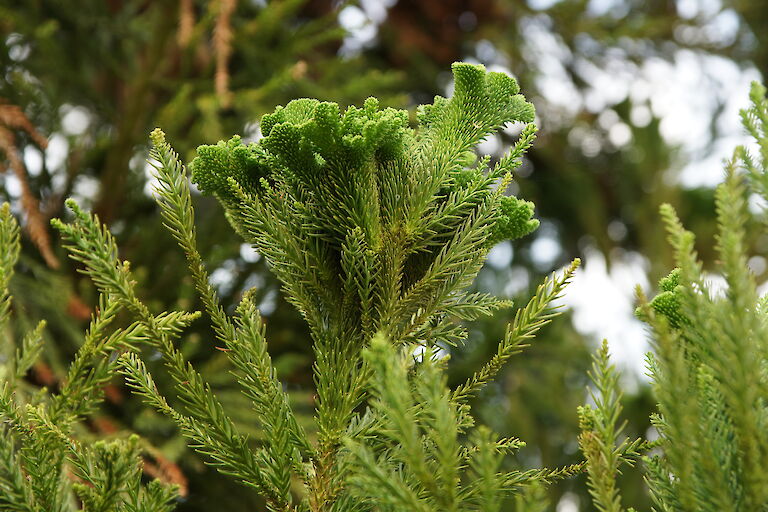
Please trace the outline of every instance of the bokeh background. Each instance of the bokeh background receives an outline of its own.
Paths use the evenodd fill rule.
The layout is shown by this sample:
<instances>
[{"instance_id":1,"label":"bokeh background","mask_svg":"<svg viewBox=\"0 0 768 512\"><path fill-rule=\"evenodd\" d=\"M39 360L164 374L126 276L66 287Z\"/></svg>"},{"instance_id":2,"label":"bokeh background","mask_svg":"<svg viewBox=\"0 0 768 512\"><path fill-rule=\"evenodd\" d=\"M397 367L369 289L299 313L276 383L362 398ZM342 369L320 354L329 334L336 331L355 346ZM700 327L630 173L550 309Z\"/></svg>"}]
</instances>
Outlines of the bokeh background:
<instances>
[{"instance_id":1,"label":"bokeh background","mask_svg":"<svg viewBox=\"0 0 768 512\"><path fill-rule=\"evenodd\" d=\"M366 0L343 2L309 0L0 0L0 199L10 202L23 223L26 235L21 265L13 285L20 331L39 318L49 319L44 360L36 366L30 382L56 389L66 363L82 341L82 331L95 304L95 291L64 255L47 219L63 215L63 199L72 196L108 222L152 307L200 309L181 254L161 225L146 159L148 132L159 125L186 161L198 146L238 133L250 141L259 138L259 117L296 97L315 97L349 105L375 94L383 105L410 108L451 92L450 63L461 59L513 74L536 107L540 136L514 182L515 194L535 202L542 227L528 239L494 248L475 285L524 304L544 275L578 256L585 262L563 301L566 311L472 404L480 419L502 435L522 437L528 444L510 466L567 465L578 461L576 407L585 400L590 353L605 336L621 371L629 435L652 435L647 418L653 406L644 375L643 354L648 349L643 325L633 318L633 288L637 283L650 293L656 280L671 268L671 257L657 212L661 202L671 202L699 237L699 251L709 256L713 230L713 187L721 177L721 162L743 138L737 111L747 103L748 84L768 71L768 0ZM232 233L214 200L195 194L200 247L224 302L232 307L245 289L257 287L273 357L298 409L309 422L312 412L311 352L308 334L297 313L286 303L262 259ZM263 510L254 494L210 470L187 448L169 421L145 408L115 380L103 410L83 427L83 435L97 437L135 431L147 439L147 472L183 485L179 511ZM200 321L183 341L183 351L210 380L231 413L257 443L261 434L251 427L249 403L234 386L223 354L215 349L211 331ZM470 342L452 350L451 380L459 382L494 350L513 311L470 325ZM576 478L546 489L550 511L565 512L592 510L583 480ZM650 509L643 481L636 471L627 470L622 478L626 505ZM513 126L482 144L479 150L498 158L514 140L520 128ZM749 261L759 279L766 280L766 258L757 255ZM766 254L768 238L754 238L755 254ZM509 510L534 510L521 500ZM169 387L158 370L159 386Z\"/></svg>"}]
</instances>

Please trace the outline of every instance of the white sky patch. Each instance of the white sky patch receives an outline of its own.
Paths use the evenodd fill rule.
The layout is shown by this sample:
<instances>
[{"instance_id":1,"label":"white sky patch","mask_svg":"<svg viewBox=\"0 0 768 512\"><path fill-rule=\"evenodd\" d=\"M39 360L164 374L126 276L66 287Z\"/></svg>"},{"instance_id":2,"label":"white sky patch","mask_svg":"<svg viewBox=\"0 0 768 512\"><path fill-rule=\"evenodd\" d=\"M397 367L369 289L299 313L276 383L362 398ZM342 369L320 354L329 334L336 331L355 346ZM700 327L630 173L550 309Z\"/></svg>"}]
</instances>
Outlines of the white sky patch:
<instances>
[{"instance_id":1,"label":"white sky patch","mask_svg":"<svg viewBox=\"0 0 768 512\"><path fill-rule=\"evenodd\" d=\"M261 302L257 306L259 311L262 316L268 316L272 314L275 310L277 305L277 300L278 294L277 290L271 289L264 296Z\"/></svg>"},{"instance_id":2,"label":"white sky patch","mask_svg":"<svg viewBox=\"0 0 768 512\"><path fill-rule=\"evenodd\" d=\"M713 186L722 181L722 160L731 156L735 146L750 142L740 123L739 110L749 105L748 94L751 81L760 80L760 74L753 68L742 69L732 61L716 56L706 56L687 50L679 50L671 62L656 58L649 59L641 66L636 82L630 87L630 97L636 105L631 112L632 122L640 126L650 121L650 113L644 110L641 103L648 100L652 114L661 119L660 131L666 141L681 148L680 162L684 162L676 180L684 187ZM718 116L715 122L715 141L711 137L711 118L714 114ZM715 112L721 102L724 109L720 112Z\"/></svg>"},{"instance_id":3,"label":"white sky patch","mask_svg":"<svg viewBox=\"0 0 768 512\"><path fill-rule=\"evenodd\" d=\"M526 60L538 73L536 78L537 88L546 99L546 104L571 116L576 115L582 106L582 98L572 82L563 64L564 61L571 58L571 53L569 49L549 28L547 18L543 16L528 17L519 27L524 37L525 50L523 54Z\"/></svg>"},{"instance_id":4,"label":"white sky patch","mask_svg":"<svg viewBox=\"0 0 768 512\"><path fill-rule=\"evenodd\" d=\"M737 145L751 145L754 141L744 132L739 116L739 111L749 106L748 94L751 82L762 78L755 68L743 70L733 63L722 58L709 58L705 64L717 78L709 92L717 94L724 102L724 107L716 122L717 137L711 144L707 144L708 139L693 136L690 132L683 140L683 147L689 151L691 161L682 170L680 176L681 184L686 187L703 186L714 186L722 181L723 173L723 160L731 157L734 149ZM689 126L708 123L707 115L713 107L701 111L683 112L678 124ZM702 95L708 93L707 89L699 89L689 93Z\"/></svg>"},{"instance_id":5,"label":"white sky patch","mask_svg":"<svg viewBox=\"0 0 768 512\"><path fill-rule=\"evenodd\" d=\"M556 512L579 512L580 508L580 501L579 496L575 494L570 492L565 492L562 497L558 503L556 508Z\"/></svg>"},{"instance_id":6,"label":"white sky patch","mask_svg":"<svg viewBox=\"0 0 768 512\"><path fill-rule=\"evenodd\" d=\"M552 125L568 126L573 124L574 116L583 108L600 115L600 124L612 146L621 147L631 142L631 130L616 119L604 119L612 112L609 108L629 97L632 103L630 121L638 127L647 126L653 115L661 119L660 130L663 137L669 144L681 148L670 175L684 187L713 186L722 180L722 160L730 155L736 145L743 144L748 140L741 127L738 111L748 105L749 82L760 79L760 75L754 67L745 68L728 59L682 48L676 51L670 61L659 57L648 57L638 64L627 57L628 48L607 48L599 63L577 56L572 66L588 86L582 93L576 89L563 63L574 59L570 50L553 30L551 21L544 13L525 17L519 27L525 37L525 60L536 72L537 87L543 98L532 98L544 120L543 130ZM730 10L721 11L721 3L717 0L680 0L678 4L685 18L696 18L704 27L689 26L696 34L681 34L680 38L695 37L702 40L698 44L725 44L733 41L738 29L738 15ZM604 150L601 133L581 133L575 145L589 158ZM591 13L618 13L624 3L616 0L592 0L588 6ZM533 8L548 8L555 2L545 0L531 1ZM579 44L587 48L596 44L585 34ZM716 116L713 135L711 120Z\"/></svg>"},{"instance_id":7,"label":"white sky patch","mask_svg":"<svg viewBox=\"0 0 768 512\"><path fill-rule=\"evenodd\" d=\"M545 10L550 8L558 3L563 0L528 0L528 5L531 9L538 10Z\"/></svg>"},{"instance_id":8,"label":"white sky patch","mask_svg":"<svg viewBox=\"0 0 768 512\"><path fill-rule=\"evenodd\" d=\"M25 166L29 175L34 177L39 175L42 171L43 163L43 157L40 151L37 147L30 145L24 146L23 154L23 158Z\"/></svg>"},{"instance_id":9,"label":"white sky patch","mask_svg":"<svg viewBox=\"0 0 768 512\"><path fill-rule=\"evenodd\" d=\"M22 190L21 184L17 177L13 174L8 173L4 177L4 187L6 191L11 198L20 198Z\"/></svg>"},{"instance_id":10,"label":"white sky patch","mask_svg":"<svg viewBox=\"0 0 768 512\"><path fill-rule=\"evenodd\" d=\"M477 147L478 152L483 155L495 155L499 153L502 148L501 140L498 134L493 134L488 136L485 140L479 143Z\"/></svg>"},{"instance_id":11,"label":"white sky patch","mask_svg":"<svg viewBox=\"0 0 768 512\"><path fill-rule=\"evenodd\" d=\"M757 193L753 193L749 195L747 204L749 210L752 214L757 216L764 215L768 212L767 210L768 204L763 196Z\"/></svg>"},{"instance_id":12,"label":"white sky patch","mask_svg":"<svg viewBox=\"0 0 768 512\"><path fill-rule=\"evenodd\" d=\"M632 371L636 377L642 378L645 370L644 357L649 348L644 324L634 317L635 302L634 297L635 286L639 284L644 290L648 290L647 263L639 253L626 253L615 256L609 273L604 256L596 249L592 248L585 251L581 268L577 271L573 281L566 289L563 300L564 304L573 311L573 322L576 329L581 333L597 343L604 338L608 340L613 360L622 368Z\"/></svg>"},{"instance_id":13,"label":"white sky patch","mask_svg":"<svg viewBox=\"0 0 768 512\"><path fill-rule=\"evenodd\" d=\"M505 56L497 50L493 43L486 39L482 39L475 44L475 51L476 57L485 65L493 65L498 62L506 60Z\"/></svg>"},{"instance_id":14,"label":"white sky patch","mask_svg":"<svg viewBox=\"0 0 768 512\"><path fill-rule=\"evenodd\" d=\"M585 59L577 59L574 66L582 76L589 78L590 88L585 91L584 99L587 110L594 113L600 112L609 107L622 101L628 96L632 80L636 74L635 65L621 58L607 59L601 67Z\"/></svg>"},{"instance_id":15,"label":"white sky patch","mask_svg":"<svg viewBox=\"0 0 768 512\"><path fill-rule=\"evenodd\" d=\"M67 171L64 167L54 168L55 169L47 168L50 174L51 180L51 185L53 190L62 190L65 186L68 180Z\"/></svg>"},{"instance_id":16,"label":"white sky patch","mask_svg":"<svg viewBox=\"0 0 768 512\"><path fill-rule=\"evenodd\" d=\"M506 297L514 297L525 290L529 289L531 277L529 271L525 267L519 266L515 266L510 269L506 283L503 289L502 295Z\"/></svg>"},{"instance_id":17,"label":"white sky patch","mask_svg":"<svg viewBox=\"0 0 768 512\"><path fill-rule=\"evenodd\" d=\"M765 271L768 266L768 262L765 257L760 255L756 255L751 257L748 261L748 266L752 272L756 275L760 275Z\"/></svg>"},{"instance_id":18,"label":"white sky patch","mask_svg":"<svg viewBox=\"0 0 768 512\"><path fill-rule=\"evenodd\" d=\"M240 245L239 253L240 251L240 256L245 262L250 263L254 263L260 260L261 256L250 244L244 243Z\"/></svg>"},{"instance_id":19,"label":"white sky patch","mask_svg":"<svg viewBox=\"0 0 768 512\"><path fill-rule=\"evenodd\" d=\"M343 56L354 56L375 41L378 33L378 28L386 19L388 9L395 4L397 0L361 0L360 5L348 5L339 12L338 18L339 24L348 32L338 53Z\"/></svg>"},{"instance_id":20,"label":"white sky patch","mask_svg":"<svg viewBox=\"0 0 768 512\"><path fill-rule=\"evenodd\" d=\"M45 151L45 159L46 167L50 170L57 170L63 167L68 155L69 149L69 143L63 135L59 133L55 133L49 137L48 145Z\"/></svg>"},{"instance_id":21,"label":"white sky patch","mask_svg":"<svg viewBox=\"0 0 768 512\"><path fill-rule=\"evenodd\" d=\"M507 268L511 262L513 257L513 249L510 241L504 241L492 247L487 256L487 263L496 269Z\"/></svg>"},{"instance_id":22,"label":"white sky patch","mask_svg":"<svg viewBox=\"0 0 768 512\"><path fill-rule=\"evenodd\" d=\"M692 19L698 14L699 10L698 6L699 0L677 0L676 4L677 11L680 17L686 19Z\"/></svg>"},{"instance_id":23,"label":"white sky patch","mask_svg":"<svg viewBox=\"0 0 768 512\"><path fill-rule=\"evenodd\" d=\"M630 112L630 121L634 126L639 127L644 127L648 125L652 120L652 116L650 108L646 105L633 105Z\"/></svg>"},{"instance_id":24,"label":"white sky patch","mask_svg":"<svg viewBox=\"0 0 768 512\"><path fill-rule=\"evenodd\" d=\"M215 269L210 275L209 280L212 286L216 288L219 293L224 294L228 293L232 288L237 275L238 267L238 262L234 259L228 259L223 262L221 266Z\"/></svg>"},{"instance_id":25,"label":"white sky patch","mask_svg":"<svg viewBox=\"0 0 768 512\"><path fill-rule=\"evenodd\" d=\"M253 121L246 124L244 128L242 137L242 141L247 144L253 142L258 142L263 136L261 132L259 122L257 121Z\"/></svg>"},{"instance_id":26,"label":"white sky patch","mask_svg":"<svg viewBox=\"0 0 768 512\"><path fill-rule=\"evenodd\" d=\"M608 137L611 143L616 147L622 147L630 143L632 139L632 133L630 127L626 124L622 122L619 122L610 127L608 131Z\"/></svg>"},{"instance_id":27,"label":"white sky patch","mask_svg":"<svg viewBox=\"0 0 768 512\"><path fill-rule=\"evenodd\" d=\"M156 193L155 190L159 184L159 180L156 176L157 171L149 161L147 161L147 154L143 152L137 153L131 158L129 165L133 170L142 170L146 180L144 187L144 194L149 197L154 197Z\"/></svg>"},{"instance_id":28,"label":"white sky patch","mask_svg":"<svg viewBox=\"0 0 768 512\"><path fill-rule=\"evenodd\" d=\"M16 62L20 62L26 59L31 52L31 48L29 44L25 43L22 35L17 33L10 33L5 41L6 46L8 49L8 55L10 59Z\"/></svg>"},{"instance_id":29,"label":"white sky patch","mask_svg":"<svg viewBox=\"0 0 768 512\"><path fill-rule=\"evenodd\" d=\"M427 351L427 349L424 345L418 344L413 347L411 355L412 354L413 359L418 362L422 362ZM450 356L450 352L442 347L434 347L432 360L440 360Z\"/></svg>"},{"instance_id":30,"label":"white sky patch","mask_svg":"<svg viewBox=\"0 0 768 512\"><path fill-rule=\"evenodd\" d=\"M590 0L587 9L588 13L594 16L602 16L608 14L612 10L620 9L623 10L626 6L626 2L619 0Z\"/></svg>"},{"instance_id":31,"label":"white sky patch","mask_svg":"<svg viewBox=\"0 0 768 512\"><path fill-rule=\"evenodd\" d=\"M726 294L728 287L726 279L720 274L707 272L703 274L705 286L711 298L724 298Z\"/></svg>"},{"instance_id":32,"label":"white sky patch","mask_svg":"<svg viewBox=\"0 0 768 512\"><path fill-rule=\"evenodd\" d=\"M61 121L62 129L65 134L73 136L79 136L86 132L90 124L91 116L88 110L84 107L65 104L60 107Z\"/></svg>"},{"instance_id":33,"label":"white sky patch","mask_svg":"<svg viewBox=\"0 0 768 512\"><path fill-rule=\"evenodd\" d=\"M559 236L556 227L552 224L546 221L542 221L541 225L534 234L535 238L531 245L531 258L535 266L540 270L545 271L549 270L560 255L562 250L561 246L558 240Z\"/></svg>"},{"instance_id":34,"label":"white sky patch","mask_svg":"<svg viewBox=\"0 0 768 512\"><path fill-rule=\"evenodd\" d=\"M394 5L396 1L384 0L361 0L360 3L367 16L376 24L381 24L386 20L388 9Z\"/></svg>"},{"instance_id":35,"label":"white sky patch","mask_svg":"<svg viewBox=\"0 0 768 512\"><path fill-rule=\"evenodd\" d=\"M79 204L83 205L92 204L95 200L100 189L100 181L95 177L83 174L77 176L73 184L72 194Z\"/></svg>"},{"instance_id":36,"label":"white sky patch","mask_svg":"<svg viewBox=\"0 0 768 512\"><path fill-rule=\"evenodd\" d=\"M531 245L531 250L535 255L533 259L536 266L542 268L549 268L556 259L560 252L560 245L554 238L548 237L538 237Z\"/></svg>"}]
</instances>

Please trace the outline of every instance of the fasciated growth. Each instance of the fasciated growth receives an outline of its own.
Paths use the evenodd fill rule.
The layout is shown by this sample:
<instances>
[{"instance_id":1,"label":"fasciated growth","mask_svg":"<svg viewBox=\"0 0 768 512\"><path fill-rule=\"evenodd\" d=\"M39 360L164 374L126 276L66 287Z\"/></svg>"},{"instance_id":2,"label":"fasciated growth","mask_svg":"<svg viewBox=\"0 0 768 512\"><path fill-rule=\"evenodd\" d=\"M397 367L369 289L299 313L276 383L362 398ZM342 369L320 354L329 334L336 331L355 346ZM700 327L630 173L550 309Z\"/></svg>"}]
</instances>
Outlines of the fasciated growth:
<instances>
[{"instance_id":1,"label":"fasciated growth","mask_svg":"<svg viewBox=\"0 0 768 512\"><path fill-rule=\"evenodd\" d=\"M676 268L659 281L659 293L651 300L650 305L656 313L661 315L666 318L670 326L675 328L679 327L687 321L681 310L680 283L680 269ZM637 311L638 316L642 317L642 311L639 307Z\"/></svg>"},{"instance_id":2,"label":"fasciated growth","mask_svg":"<svg viewBox=\"0 0 768 512\"><path fill-rule=\"evenodd\" d=\"M511 153L489 169L487 158L476 159L473 147L508 122L532 123L535 109L520 94L516 81L503 73L488 72L481 66L458 63L453 66L455 88L452 98L436 97L433 104L419 107L417 129L411 129L407 111L380 107L376 98L368 98L362 108L352 106L342 112L337 104L309 99L298 99L261 118L262 140L245 145L238 136L213 146L201 146L191 166L195 183L205 192L220 198L235 229L268 259L290 297L312 325L334 325L337 314L350 326L365 326L369 336L385 321L397 327L390 335L407 336L440 317L453 304L460 302L464 290L481 266L488 248L502 240L522 237L537 228L532 204L505 194L513 170L534 138L535 128L528 126Z\"/></svg>"}]
</instances>

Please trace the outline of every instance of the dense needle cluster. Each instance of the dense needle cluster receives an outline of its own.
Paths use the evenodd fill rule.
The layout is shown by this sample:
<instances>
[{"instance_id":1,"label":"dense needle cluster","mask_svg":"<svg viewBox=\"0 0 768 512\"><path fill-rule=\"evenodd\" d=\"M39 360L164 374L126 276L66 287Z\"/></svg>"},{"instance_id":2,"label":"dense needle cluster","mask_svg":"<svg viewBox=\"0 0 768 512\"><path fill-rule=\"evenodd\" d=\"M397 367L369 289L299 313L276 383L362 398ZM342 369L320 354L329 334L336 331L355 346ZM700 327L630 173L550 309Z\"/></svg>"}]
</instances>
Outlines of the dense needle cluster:
<instances>
[{"instance_id":1,"label":"dense needle cluster","mask_svg":"<svg viewBox=\"0 0 768 512\"><path fill-rule=\"evenodd\" d=\"M353 106L342 112L337 104L308 99L296 100L263 117L260 127L264 137L256 143L244 144L238 136L213 146L201 146L191 166L193 180L202 190L220 198L234 227L268 259L290 296L315 329L352 320L346 329L364 328L363 338L382 328L397 338L424 334L424 326L464 302L464 291L478 270L489 247L502 240L522 237L537 228L532 204L505 194L511 173L534 138L534 127L528 124L512 152L490 169L487 158L476 160L473 148L477 143L509 122L531 123L534 108L522 98L515 80L501 73L488 73L478 65L454 64L455 90L451 99L439 97L418 110L418 129L410 129L408 112L390 108L380 109L377 99L369 98L361 109Z\"/></svg>"},{"instance_id":2,"label":"dense needle cluster","mask_svg":"<svg viewBox=\"0 0 768 512\"><path fill-rule=\"evenodd\" d=\"M309 323L314 351L315 415L311 428L300 420L270 358L263 321L248 292L231 316L221 304L198 251L192 199L185 169L159 129L152 133L151 157L156 170L156 196L166 225L186 255L190 272L217 339L253 409L252 424L261 432L257 443L242 433L217 396L176 345L200 312L169 311L156 313L144 302L128 263L119 259L116 241L107 228L71 200L66 203L74 214L72 222L54 221L73 259L83 266L102 296L102 307L61 399L43 400L24 417L19 408L24 396L3 387L4 443L0 452L0 487L13 490L11 503L15 510L41 510L46 488L62 486L61 499L89 510L164 510L173 491L156 483L141 488L136 441L80 447L70 427L96 403L100 386L118 370L132 390L173 421L194 448L212 465L257 492L272 511L495 511L530 488L577 472L582 468L516 470L506 457L524 445L518 439L502 439L475 423L467 402L559 311L553 306L579 262L544 281L526 307L520 308L493 356L464 383L451 390L445 382L446 350L467 337L462 322L492 313L510 302L468 290L493 243L526 235L537 227L532 204L507 195L511 174L534 139L533 107L523 99L513 78L472 65L455 64L455 94L418 109L418 129L410 129L408 112L380 108L375 98L342 113L336 104L300 99L262 118L263 139L247 146L238 138L201 148L192 164L193 182L219 198L234 228L268 260L286 295ZM511 121L524 124L519 140L507 155L491 166L489 157L476 158L475 144ZM157 387L142 358L143 346L162 356L176 395L169 399ZM29 466L19 471L13 461L41 453L54 458L38 481ZM63 484L68 464L91 486ZM20 357L24 368L40 343L31 341ZM117 313L130 324L107 331L107 325ZM2 243L7 267L12 267L11 246ZM68 500L71 487L80 500Z\"/></svg>"},{"instance_id":3,"label":"dense needle cluster","mask_svg":"<svg viewBox=\"0 0 768 512\"><path fill-rule=\"evenodd\" d=\"M104 387L116 373L117 363L115 356L119 351L134 350L148 333L137 322L123 328L114 324L122 306L112 297L102 294L98 311L92 318L81 345L68 369L65 380L56 394L32 385L23 379L42 355L46 323L42 321L19 341L9 337L10 345L17 345L14 356L0 361L0 510L26 512L67 512L77 510L92 512L169 512L177 493L174 488L154 480L145 485L140 456L142 451L138 436L95 441L83 440L80 422L99 408L104 395ZM0 208L0 330L8 335L13 306L9 286L19 254L19 229L7 203Z\"/></svg>"}]
</instances>

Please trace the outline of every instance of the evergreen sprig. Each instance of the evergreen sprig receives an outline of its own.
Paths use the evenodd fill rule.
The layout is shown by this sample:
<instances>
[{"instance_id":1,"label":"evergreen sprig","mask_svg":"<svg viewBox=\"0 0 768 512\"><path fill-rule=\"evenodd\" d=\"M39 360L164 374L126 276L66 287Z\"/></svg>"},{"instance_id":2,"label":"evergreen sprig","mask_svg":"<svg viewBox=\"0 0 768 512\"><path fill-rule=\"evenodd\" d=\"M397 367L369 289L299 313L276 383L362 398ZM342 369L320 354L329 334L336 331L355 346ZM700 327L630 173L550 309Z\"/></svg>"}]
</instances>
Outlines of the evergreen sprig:
<instances>
[{"instance_id":1,"label":"evergreen sprig","mask_svg":"<svg viewBox=\"0 0 768 512\"><path fill-rule=\"evenodd\" d=\"M517 311L513 320L506 329L505 337L498 346L496 354L479 370L474 373L466 382L454 390L454 400L465 400L479 391L500 371L506 361L526 347L526 342L532 339L539 330L548 323L559 313L559 306L553 305L562 295L565 288L572 278L580 263L576 258L559 277L554 273L538 286L535 294L526 306Z\"/></svg>"},{"instance_id":2,"label":"evergreen sprig","mask_svg":"<svg viewBox=\"0 0 768 512\"><path fill-rule=\"evenodd\" d=\"M621 395L618 385L618 376L614 367L610 365L607 341L604 340L600 349L593 359L592 371L590 377L596 389L590 393L594 404L594 408L588 405L579 409L580 429L579 444L587 462L588 484L596 506L602 512L622 512L621 500L615 480L619 472L619 466L623 462L633 465L635 459L640 456L640 449L645 447L642 440L619 439L626 423L619 423L622 408L620 403Z\"/></svg>"},{"instance_id":3,"label":"evergreen sprig","mask_svg":"<svg viewBox=\"0 0 768 512\"><path fill-rule=\"evenodd\" d=\"M569 476L582 470L581 466L554 470L502 471L502 464L506 456L525 445L517 439L499 439L485 427L474 428L468 439L461 431L467 426L449 388L445 384L445 376L442 370L447 360L434 349L428 349L415 359L407 347L396 346L379 334L363 352L372 372L372 412L378 419L375 430L362 439L346 438L343 463L349 466L349 491L356 502L367 504L374 510L400 511L405 510L444 511L478 510L483 511L498 511L512 497L530 485L541 484Z\"/></svg>"},{"instance_id":4,"label":"evergreen sprig","mask_svg":"<svg viewBox=\"0 0 768 512\"><path fill-rule=\"evenodd\" d=\"M116 370L115 353L133 349L145 333L137 323L125 328L110 327L120 307L106 295L102 295L98 312L93 316L83 343L69 367L66 378L58 393L50 394L44 390L33 390L22 379L39 358L44 342L45 321L23 337L11 360L2 366L2 373L6 378L0 387L0 509L27 512L62 512L78 510L113 512L164 512L172 509L176 493L174 488L155 481L147 485L142 484L141 460L136 438L83 443L75 438L76 423L95 410L102 398L104 385L112 378ZM11 319L11 298L6 289L18 256L18 227L7 204L0 207L0 273L5 290L3 297L3 323ZM102 281L119 287L119 280L112 275L105 275ZM9 345L16 345L12 337Z\"/></svg>"}]
</instances>

